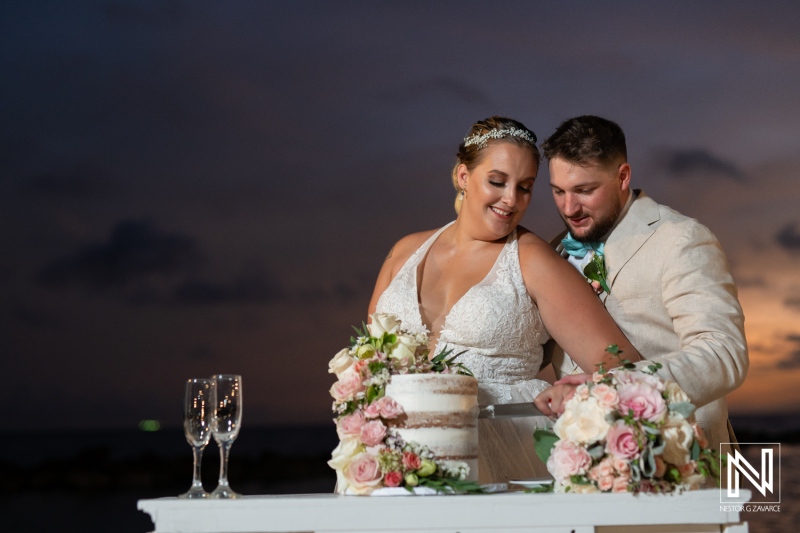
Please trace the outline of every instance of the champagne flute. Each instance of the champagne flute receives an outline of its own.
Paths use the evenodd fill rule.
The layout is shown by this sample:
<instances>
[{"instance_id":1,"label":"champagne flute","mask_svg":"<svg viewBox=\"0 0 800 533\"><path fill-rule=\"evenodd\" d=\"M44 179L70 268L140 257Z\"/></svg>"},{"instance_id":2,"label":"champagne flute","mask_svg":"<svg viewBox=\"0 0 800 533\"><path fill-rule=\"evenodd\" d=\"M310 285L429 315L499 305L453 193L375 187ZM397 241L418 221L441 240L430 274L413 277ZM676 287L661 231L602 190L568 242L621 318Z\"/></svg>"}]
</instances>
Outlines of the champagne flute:
<instances>
[{"instance_id":1,"label":"champagne flute","mask_svg":"<svg viewBox=\"0 0 800 533\"><path fill-rule=\"evenodd\" d=\"M216 381L217 397L217 402L214 416L215 420L213 427L213 436L220 449L220 472L218 486L209 496L213 498L228 499L238 498L240 495L231 489L228 482L228 460L231 445L238 435L241 423L242 413L242 390L241 375L220 374L212 377Z\"/></svg>"},{"instance_id":2,"label":"champagne flute","mask_svg":"<svg viewBox=\"0 0 800 533\"><path fill-rule=\"evenodd\" d=\"M201 464L204 448L209 442L214 422L214 408L216 404L216 382L212 379L189 379L186 384L184 414L184 431L187 442L193 447L193 479L191 487L187 492L178 496L180 498L207 498L209 494L204 491L201 479Z\"/></svg>"}]
</instances>

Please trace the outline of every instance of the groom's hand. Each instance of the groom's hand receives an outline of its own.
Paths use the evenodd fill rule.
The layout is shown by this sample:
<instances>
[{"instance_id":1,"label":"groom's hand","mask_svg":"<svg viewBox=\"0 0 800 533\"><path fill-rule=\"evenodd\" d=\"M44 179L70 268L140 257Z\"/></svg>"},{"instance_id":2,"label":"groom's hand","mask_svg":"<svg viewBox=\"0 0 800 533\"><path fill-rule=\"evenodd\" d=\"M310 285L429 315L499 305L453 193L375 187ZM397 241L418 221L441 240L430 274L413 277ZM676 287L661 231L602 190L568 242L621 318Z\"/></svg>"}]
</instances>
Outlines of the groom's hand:
<instances>
[{"instance_id":1,"label":"groom's hand","mask_svg":"<svg viewBox=\"0 0 800 533\"><path fill-rule=\"evenodd\" d=\"M557 383L544 391L535 398L534 403L536 406L544 415L552 418L561 415L564 411L565 405L574 395L577 385L568 383Z\"/></svg>"}]
</instances>

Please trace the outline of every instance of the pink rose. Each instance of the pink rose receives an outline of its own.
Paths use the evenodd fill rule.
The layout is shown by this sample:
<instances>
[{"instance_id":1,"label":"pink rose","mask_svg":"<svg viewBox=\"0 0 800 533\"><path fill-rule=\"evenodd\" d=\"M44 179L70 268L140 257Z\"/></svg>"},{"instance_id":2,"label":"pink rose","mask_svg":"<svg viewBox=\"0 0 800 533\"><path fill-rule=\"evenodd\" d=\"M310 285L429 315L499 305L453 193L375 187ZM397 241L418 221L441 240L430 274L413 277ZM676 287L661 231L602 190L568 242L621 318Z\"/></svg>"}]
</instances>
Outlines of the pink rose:
<instances>
[{"instance_id":1,"label":"pink rose","mask_svg":"<svg viewBox=\"0 0 800 533\"><path fill-rule=\"evenodd\" d=\"M374 419L380 417L380 407L377 402L373 402L364 407L364 414L367 419Z\"/></svg>"},{"instance_id":2,"label":"pink rose","mask_svg":"<svg viewBox=\"0 0 800 533\"><path fill-rule=\"evenodd\" d=\"M660 423L664 418L667 413L667 406L660 392L649 384L642 382L634 382L620 387L619 392L619 410L626 415L631 411L636 419L643 419L655 423Z\"/></svg>"},{"instance_id":3,"label":"pink rose","mask_svg":"<svg viewBox=\"0 0 800 533\"><path fill-rule=\"evenodd\" d=\"M334 399L340 402L348 401L355 398L356 394L365 390L360 374L354 370L354 365L342 373L338 380L331 388L330 392Z\"/></svg>"},{"instance_id":4,"label":"pink rose","mask_svg":"<svg viewBox=\"0 0 800 533\"><path fill-rule=\"evenodd\" d=\"M610 408L615 408L619 401L619 396L615 388L603 383L595 385L592 389L592 394L599 402L602 406Z\"/></svg>"},{"instance_id":5,"label":"pink rose","mask_svg":"<svg viewBox=\"0 0 800 533\"><path fill-rule=\"evenodd\" d=\"M386 419L392 419L397 417L404 413L403 407L391 397L385 396L376 402L380 412L380 416Z\"/></svg>"},{"instance_id":6,"label":"pink rose","mask_svg":"<svg viewBox=\"0 0 800 533\"><path fill-rule=\"evenodd\" d=\"M610 475L608 476L604 476L600 478L597 482L599 490L604 492L608 492L612 490L614 484L615 478Z\"/></svg>"},{"instance_id":7,"label":"pink rose","mask_svg":"<svg viewBox=\"0 0 800 533\"><path fill-rule=\"evenodd\" d=\"M563 479L568 478L573 475L585 474L592 464L592 460L589 454L583 447L562 439L556 443L547 462L548 471L557 479Z\"/></svg>"},{"instance_id":8,"label":"pink rose","mask_svg":"<svg viewBox=\"0 0 800 533\"><path fill-rule=\"evenodd\" d=\"M407 470L418 470L421 466L421 461L420 457L416 454L412 452L403 452L402 459L403 466Z\"/></svg>"},{"instance_id":9,"label":"pink rose","mask_svg":"<svg viewBox=\"0 0 800 533\"><path fill-rule=\"evenodd\" d=\"M360 439L367 447L376 446L381 443L386 435L386 428L380 420L374 420L365 423L360 430Z\"/></svg>"},{"instance_id":10,"label":"pink rose","mask_svg":"<svg viewBox=\"0 0 800 533\"><path fill-rule=\"evenodd\" d=\"M392 471L385 474L384 479L384 484L388 487L398 487L401 483L403 479L403 474L399 471Z\"/></svg>"},{"instance_id":11,"label":"pink rose","mask_svg":"<svg viewBox=\"0 0 800 533\"><path fill-rule=\"evenodd\" d=\"M610 428L606 437L606 451L616 458L625 459L630 459L638 457L640 452L639 443L635 433L631 427L626 425L623 420L617 420Z\"/></svg>"},{"instance_id":12,"label":"pink rose","mask_svg":"<svg viewBox=\"0 0 800 533\"><path fill-rule=\"evenodd\" d=\"M615 380L618 385L629 384L642 384L650 387L662 393L666 387L665 382L655 375L651 375L640 371L633 371L621 370L614 373Z\"/></svg>"},{"instance_id":13,"label":"pink rose","mask_svg":"<svg viewBox=\"0 0 800 533\"><path fill-rule=\"evenodd\" d=\"M592 380L594 383L598 383L607 376L604 375L606 374L602 374L598 372L594 372L592 375Z\"/></svg>"},{"instance_id":14,"label":"pink rose","mask_svg":"<svg viewBox=\"0 0 800 533\"><path fill-rule=\"evenodd\" d=\"M617 493L628 492L628 486L631 480L626 476L623 476L614 478L612 488L612 492Z\"/></svg>"},{"instance_id":15,"label":"pink rose","mask_svg":"<svg viewBox=\"0 0 800 533\"><path fill-rule=\"evenodd\" d=\"M350 462L345 469L344 475L349 484L350 490L357 494L368 494L381 483L382 475L378 460L375 456L367 453L361 453Z\"/></svg>"},{"instance_id":16,"label":"pink rose","mask_svg":"<svg viewBox=\"0 0 800 533\"><path fill-rule=\"evenodd\" d=\"M341 440L345 436L359 436L362 427L365 423L365 418L363 413L361 410L357 410L352 413L341 418L337 425L337 432Z\"/></svg>"}]
</instances>

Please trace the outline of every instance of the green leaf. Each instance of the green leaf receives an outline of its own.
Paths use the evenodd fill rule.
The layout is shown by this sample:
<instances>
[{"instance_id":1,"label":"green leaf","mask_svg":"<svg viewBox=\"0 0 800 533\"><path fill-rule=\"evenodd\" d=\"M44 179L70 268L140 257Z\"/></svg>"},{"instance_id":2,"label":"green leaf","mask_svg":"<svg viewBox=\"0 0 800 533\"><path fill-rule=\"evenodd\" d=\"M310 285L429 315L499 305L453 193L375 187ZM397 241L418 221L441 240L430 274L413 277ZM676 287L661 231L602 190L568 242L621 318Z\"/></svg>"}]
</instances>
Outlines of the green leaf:
<instances>
[{"instance_id":1,"label":"green leaf","mask_svg":"<svg viewBox=\"0 0 800 533\"><path fill-rule=\"evenodd\" d=\"M534 446L537 456L546 464L550 456L553 446L560 440L553 432L541 429L536 429L534 433Z\"/></svg>"},{"instance_id":2,"label":"green leaf","mask_svg":"<svg viewBox=\"0 0 800 533\"><path fill-rule=\"evenodd\" d=\"M695 407L692 403L688 402L676 402L669 405L669 411L676 413L687 419L694 413Z\"/></svg>"}]
</instances>

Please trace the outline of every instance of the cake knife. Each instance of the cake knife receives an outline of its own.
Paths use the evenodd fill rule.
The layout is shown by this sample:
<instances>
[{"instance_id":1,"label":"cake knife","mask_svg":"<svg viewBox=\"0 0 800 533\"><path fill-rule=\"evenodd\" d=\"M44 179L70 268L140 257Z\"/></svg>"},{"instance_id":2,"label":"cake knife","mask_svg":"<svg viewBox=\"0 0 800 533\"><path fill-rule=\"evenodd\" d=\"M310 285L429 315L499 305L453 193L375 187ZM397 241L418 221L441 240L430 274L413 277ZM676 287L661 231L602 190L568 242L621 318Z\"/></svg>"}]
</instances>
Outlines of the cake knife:
<instances>
[{"instance_id":1,"label":"cake knife","mask_svg":"<svg viewBox=\"0 0 800 533\"><path fill-rule=\"evenodd\" d=\"M531 402L526 403L516 403L489 405L480 407L479 418L497 419L506 418L540 416L546 416Z\"/></svg>"}]
</instances>

